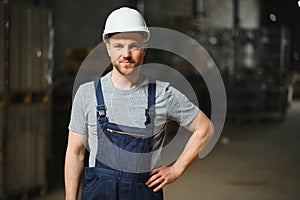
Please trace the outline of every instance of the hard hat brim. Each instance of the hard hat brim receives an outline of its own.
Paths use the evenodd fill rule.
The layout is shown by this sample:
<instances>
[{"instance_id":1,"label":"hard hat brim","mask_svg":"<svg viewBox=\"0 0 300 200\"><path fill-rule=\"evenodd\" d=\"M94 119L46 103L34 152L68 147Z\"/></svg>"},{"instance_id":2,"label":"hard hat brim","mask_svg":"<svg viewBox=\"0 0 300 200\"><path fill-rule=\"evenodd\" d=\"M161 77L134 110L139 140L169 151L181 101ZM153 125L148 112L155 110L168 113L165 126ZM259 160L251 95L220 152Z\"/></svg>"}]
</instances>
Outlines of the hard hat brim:
<instances>
[{"instance_id":1,"label":"hard hat brim","mask_svg":"<svg viewBox=\"0 0 300 200\"><path fill-rule=\"evenodd\" d=\"M111 34L122 33L128 33L133 32L138 33L136 32L140 33L144 33L145 37L144 35L144 42L148 42L148 41L150 38L150 32L149 30L145 30L145 28L143 28L140 30L137 29L131 30L130 29L121 31L119 30L111 30L106 32L105 30L103 33L102 38L104 42L107 42L108 37L107 36Z\"/></svg>"}]
</instances>

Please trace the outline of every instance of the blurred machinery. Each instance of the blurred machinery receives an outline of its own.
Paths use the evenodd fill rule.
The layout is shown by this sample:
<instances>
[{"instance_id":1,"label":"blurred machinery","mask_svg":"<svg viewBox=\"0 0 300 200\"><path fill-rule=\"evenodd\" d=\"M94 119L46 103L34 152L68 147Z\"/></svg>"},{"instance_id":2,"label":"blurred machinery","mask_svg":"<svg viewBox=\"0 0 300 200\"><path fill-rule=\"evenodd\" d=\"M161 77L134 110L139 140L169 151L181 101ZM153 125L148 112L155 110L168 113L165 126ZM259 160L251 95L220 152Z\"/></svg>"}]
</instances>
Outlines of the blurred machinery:
<instances>
[{"instance_id":1,"label":"blurred machinery","mask_svg":"<svg viewBox=\"0 0 300 200\"><path fill-rule=\"evenodd\" d=\"M1 119L0 134L0 199L19 198L26 199L29 192L35 190L42 192L46 189L46 175L47 147L49 147L49 141L51 125L50 113L52 74L52 52L53 36L52 13L48 8L43 7L19 5L1 1L0 4L1 13L0 36L0 56L0 105Z\"/></svg>"},{"instance_id":2,"label":"blurred machinery","mask_svg":"<svg viewBox=\"0 0 300 200\"><path fill-rule=\"evenodd\" d=\"M235 29L228 29L202 30L199 34L198 38L201 44L205 47L216 63L222 75L227 92L228 104L227 118L235 120L266 120L273 119L280 120L284 119L287 107L288 91L288 78L287 80L289 61L289 32L285 28L277 29L262 28L260 29L244 29L239 28Z\"/></svg>"}]
</instances>

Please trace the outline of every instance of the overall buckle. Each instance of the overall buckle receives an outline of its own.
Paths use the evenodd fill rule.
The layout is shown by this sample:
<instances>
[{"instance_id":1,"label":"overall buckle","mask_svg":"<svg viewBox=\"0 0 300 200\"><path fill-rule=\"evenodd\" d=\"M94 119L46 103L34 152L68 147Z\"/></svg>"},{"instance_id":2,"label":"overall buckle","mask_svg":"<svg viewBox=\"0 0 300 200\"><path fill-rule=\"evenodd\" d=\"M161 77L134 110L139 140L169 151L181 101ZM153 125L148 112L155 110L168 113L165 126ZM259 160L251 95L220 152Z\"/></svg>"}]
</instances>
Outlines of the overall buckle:
<instances>
[{"instance_id":1,"label":"overall buckle","mask_svg":"<svg viewBox=\"0 0 300 200\"><path fill-rule=\"evenodd\" d=\"M106 106L104 105L99 105L98 107L97 105L97 109L98 121L101 117L102 118L106 116Z\"/></svg>"}]
</instances>

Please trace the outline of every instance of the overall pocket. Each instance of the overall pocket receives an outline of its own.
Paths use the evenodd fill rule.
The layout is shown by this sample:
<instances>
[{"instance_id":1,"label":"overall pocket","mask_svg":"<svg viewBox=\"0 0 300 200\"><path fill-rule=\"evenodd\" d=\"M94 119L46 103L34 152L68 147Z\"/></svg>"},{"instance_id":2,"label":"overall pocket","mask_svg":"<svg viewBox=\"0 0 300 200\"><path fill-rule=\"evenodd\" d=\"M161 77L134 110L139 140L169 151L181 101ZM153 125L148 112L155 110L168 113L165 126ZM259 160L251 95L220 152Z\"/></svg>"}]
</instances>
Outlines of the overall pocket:
<instances>
[{"instance_id":1,"label":"overall pocket","mask_svg":"<svg viewBox=\"0 0 300 200\"><path fill-rule=\"evenodd\" d=\"M110 177L98 171L101 169L94 167L88 167L86 168L85 169L85 178L82 193L81 199L84 200L100 200L98 199L105 200L111 200L111 191L114 186L113 187L112 180L114 180Z\"/></svg>"}]
</instances>

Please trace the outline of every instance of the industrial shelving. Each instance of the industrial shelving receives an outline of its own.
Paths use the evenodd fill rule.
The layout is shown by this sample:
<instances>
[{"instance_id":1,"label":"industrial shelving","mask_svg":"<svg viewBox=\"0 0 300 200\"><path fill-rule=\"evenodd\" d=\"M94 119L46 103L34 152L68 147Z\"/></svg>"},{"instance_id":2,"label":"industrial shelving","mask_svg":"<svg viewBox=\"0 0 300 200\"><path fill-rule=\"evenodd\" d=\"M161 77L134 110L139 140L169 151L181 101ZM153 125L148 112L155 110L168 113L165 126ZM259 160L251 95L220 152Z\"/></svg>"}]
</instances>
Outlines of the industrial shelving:
<instances>
[{"instance_id":1,"label":"industrial shelving","mask_svg":"<svg viewBox=\"0 0 300 200\"><path fill-rule=\"evenodd\" d=\"M46 170L47 148L49 140L51 117L50 113L51 105L52 45L53 33L52 16L51 12L47 7L34 6L30 6L2 1L0 3L1 15L0 33L1 41L0 51L2 56L0 62L0 121L1 125L0 136L0 199L6 199L17 198L28 199L28 193L36 189L41 193L45 192L47 186L46 179Z\"/></svg>"},{"instance_id":2,"label":"industrial shelving","mask_svg":"<svg viewBox=\"0 0 300 200\"><path fill-rule=\"evenodd\" d=\"M290 40L289 31L285 28L262 28L258 29L244 29L240 28L234 29L215 29L203 30L199 35L199 40L215 61L222 75L227 93L228 110L227 111L227 118L235 120L283 120L287 109L288 83L287 76L289 64L289 56Z\"/></svg>"}]
</instances>

